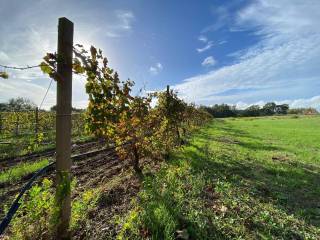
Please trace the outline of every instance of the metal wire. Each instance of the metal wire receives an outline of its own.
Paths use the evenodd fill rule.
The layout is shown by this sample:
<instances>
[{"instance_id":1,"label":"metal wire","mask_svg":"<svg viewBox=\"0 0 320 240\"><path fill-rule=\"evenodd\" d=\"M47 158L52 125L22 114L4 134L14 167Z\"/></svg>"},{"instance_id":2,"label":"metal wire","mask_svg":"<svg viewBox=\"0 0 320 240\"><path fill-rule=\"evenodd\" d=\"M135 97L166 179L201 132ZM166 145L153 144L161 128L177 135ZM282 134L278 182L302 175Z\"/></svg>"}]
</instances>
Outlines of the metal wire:
<instances>
[{"instance_id":1,"label":"metal wire","mask_svg":"<svg viewBox=\"0 0 320 240\"><path fill-rule=\"evenodd\" d=\"M45 65L40 65L42 64L30 66L28 65L23 67L13 66L9 66L0 64L0 68L1 67L5 69L21 70L25 70L39 67L43 66L47 66Z\"/></svg>"},{"instance_id":2,"label":"metal wire","mask_svg":"<svg viewBox=\"0 0 320 240\"><path fill-rule=\"evenodd\" d=\"M51 88L52 82L53 82L53 78L51 78L51 80L45 94L40 104L39 109L40 110L46 98L50 88Z\"/></svg>"}]
</instances>

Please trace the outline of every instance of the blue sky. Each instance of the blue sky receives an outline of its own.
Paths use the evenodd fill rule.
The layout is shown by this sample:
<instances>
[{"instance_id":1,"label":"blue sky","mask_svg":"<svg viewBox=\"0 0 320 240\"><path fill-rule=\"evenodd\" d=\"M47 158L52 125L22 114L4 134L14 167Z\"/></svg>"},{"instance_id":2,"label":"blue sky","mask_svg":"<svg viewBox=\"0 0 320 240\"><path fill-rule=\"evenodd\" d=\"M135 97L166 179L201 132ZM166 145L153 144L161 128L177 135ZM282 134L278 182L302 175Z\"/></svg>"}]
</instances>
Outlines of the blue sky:
<instances>
[{"instance_id":1,"label":"blue sky","mask_svg":"<svg viewBox=\"0 0 320 240\"><path fill-rule=\"evenodd\" d=\"M259 0L171 1L167 0L157 1L127 0L110 1L94 0L89 1L47 0L35 1L1 0L0 17L0 31L2 36L0 40L0 64L24 66L38 64L45 52L54 52L56 48L57 26L57 17L66 16L75 23L75 42L88 46L92 44L102 49L109 60L111 66L119 72L121 78L130 78L136 82L135 93L140 88L151 91L164 89L167 84L171 85L185 101L209 105L217 103L236 104L240 109L252 104L263 104L268 101L275 101L279 103L288 103L293 107L302 107L311 106L319 109L320 101L320 31L320 0ZM0 81L0 101L5 101L9 98L21 96L30 98L39 105L50 80L38 70L34 69L27 71L9 71L10 79ZM87 97L84 90L85 80L75 76L73 87L73 106L86 107ZM55 85L53 85L44 106L47 108L55 104Z\"/></svg>"}]
</instances>

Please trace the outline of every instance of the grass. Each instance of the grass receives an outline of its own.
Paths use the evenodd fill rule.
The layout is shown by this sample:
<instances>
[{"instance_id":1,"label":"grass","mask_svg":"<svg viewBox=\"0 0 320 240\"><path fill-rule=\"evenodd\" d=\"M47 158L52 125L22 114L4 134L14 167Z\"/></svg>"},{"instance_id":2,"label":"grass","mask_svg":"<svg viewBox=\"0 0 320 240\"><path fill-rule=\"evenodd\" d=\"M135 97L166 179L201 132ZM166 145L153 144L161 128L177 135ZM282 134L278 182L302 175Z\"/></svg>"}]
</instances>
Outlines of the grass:
<instances>
[{"instance_id":1,"label":"grass","mask_svg":"<svg viewBox=\"0 0 320 240\"><path fill-rule=\"evenodd\" d=\"M49 160L47 159L42 159L40 160L35 162L27 163L22 163L18 164L11 168L7 170L0 172L0 183L12 182L18 180L24 176L25 176L36 171L41 168L49 164Z\"/></svg>"},{"instance_id":2,"label":"grass","mask_svg":"<svg viewBox=\"0 0 320 240\"><path fill-rule=\"evenodd\" d=\"M17 213L13 219L9 228L6 233L10 235L5 238L3 239L15 239L19 240L30 239L53 239L56 224L58 220L56 219L57 209L55 205L55 196L54 192L53 181L46 178L42 182L35 185L29 190L28 194L24 196L20 202L21 205ZM99 189L90 189L83 192L77 194L77 195L72 201L71 221L70 230L74 231L80 227L80 223L86 219L89 211L91 209L95 206L99 195ZM72 183L72 188L75 188L76 184L76 179L74 179Z\"/></svg>"},{"instance_id":3,"label":"grass","mask_svg":"<svg viewBox=\"0 0 320 240\"><path fill-rule=\"evenodd\" d=\"M35 144L35 136L31 135L21 134L17 136L13 136L5 138L0 133L0 159L4 159L10 157L16 157L27 154L31 153L35 153L51 149L55 147L55 132L48 132L43 135L42 143ZM83 142L88 140L93 139L93 136L85 133L78 134L77 132L72 135L72 141L77 142Z\"/></svg>"},{"instance_id":4,"label":"grass","mask_svg":"<svg viewBox=\"0 0 320 240\"><path fill-rule=\"evenodd\" d=\"M319 239L320 233L320 137L320 117L289 117L240 118L234 119L216 120L196 133L185 147L172 154L171 158L165 167L156 174L145 178L144 186L135 205L135 209L128 214L121 223L122 229L118 239L254 239Z\"/></svg>"}]
</instances>

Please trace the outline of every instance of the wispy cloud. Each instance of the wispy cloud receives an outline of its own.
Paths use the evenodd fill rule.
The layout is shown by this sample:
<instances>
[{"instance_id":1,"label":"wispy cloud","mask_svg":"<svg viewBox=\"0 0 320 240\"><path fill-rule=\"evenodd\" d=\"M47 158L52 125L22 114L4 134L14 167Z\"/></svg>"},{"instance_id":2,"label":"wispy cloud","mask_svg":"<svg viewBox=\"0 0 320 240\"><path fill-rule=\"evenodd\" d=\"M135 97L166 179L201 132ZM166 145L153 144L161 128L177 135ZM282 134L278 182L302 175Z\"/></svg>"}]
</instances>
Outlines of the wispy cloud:
<instances>
[{"instance_id":1,"label":"wispy cloud","mask_svg":"<svg viewBox=\"0 0 320 240\"><path fill-rule=\"evenodd\" d=\"M201 34L198 38L199 41L204 42L204 43L208 41L208 38L206 36L202 35Z\"/></svg>"},{"instance_id":2,"label":"wispy cloud","mask_svg":"<svg viewBox=\"0 0 320 240\"><path fill-rule=\"evenodd\" d=\"M212 48L214 44L212 43L214 42L211 41L207 42L207 44L202 48L197 48L196 50L200 53L204 52Z\"/></svg>"},{"instance_id":3,"label":"wispy cloud","mask_svg":"<svg viewBox=\"0 0 320 240\"><path fill-rule=\"evenodd\" d=\"M131 11L117 10L116 13L117 18L120 20L120 24L118 26L123 29L128 30L132 28L132 23L135 18L132 12Z\"/></svg>"},{"instance_id":4,"label":"wispy cloud","mask_svg":"<svg viewBox=\"0 0 320 240\"><path fill-rule=\"evenodd\" d=\"M158 62L159 63L154 64L156 65L150 66L149 70L150 74L155 75L159 74L163 69L163 68L162 64Z\"/></svg>"},{"instance_id":5,"label":"wispy cloud","mask_svg":"<svg viewBox=\"0 0 320 240\"><path fill-rule=\"evenodd\" d=\"M224 26L229 22L230 18L230 13L228 7L229 7L227 3L226 5L222 6L212 7L211 11L213 16L215 17L215 19L214 23L205 27L201 32L201 33L205 34L205 33L214 31L218 30Z\"/></svg>"},{"instance_id":6,"label":"wispy cloud","mask_svg":"<svg viewBox=\"0 0 320 240\"><path fill-rule=\"evenodd\" d=\"M206 66L206 67L210 66L214 66L216 64L216 60L212 57L214 56L208 56L210 57L206 57L201 64L202 66Z\"/></svg>"},{"instance_id":7,"label":"wispy cloud","mask_svg":"<svg viewBox=\"0 0 320 240\"><path fill-rule=\"evenodd\" d=\"M256 102L260 99L267 100L274 100L310 98L319 94L315 89L320 89L320 34L318 30L320 26L320 2L315 0L311 1L285 0L281 1L273 0L265 1L259 0L239 11L235 20L237 27L249 30L259 37L260 41L251 47L240 52L234 59L235 63L201 75L197 75L186 79L175 87L186 100L209 104L219 102L235 103L239 101ZM250 91L239 92L221 96L221 93L232 89L254 89Z\"/></svg>"}]
</instances>

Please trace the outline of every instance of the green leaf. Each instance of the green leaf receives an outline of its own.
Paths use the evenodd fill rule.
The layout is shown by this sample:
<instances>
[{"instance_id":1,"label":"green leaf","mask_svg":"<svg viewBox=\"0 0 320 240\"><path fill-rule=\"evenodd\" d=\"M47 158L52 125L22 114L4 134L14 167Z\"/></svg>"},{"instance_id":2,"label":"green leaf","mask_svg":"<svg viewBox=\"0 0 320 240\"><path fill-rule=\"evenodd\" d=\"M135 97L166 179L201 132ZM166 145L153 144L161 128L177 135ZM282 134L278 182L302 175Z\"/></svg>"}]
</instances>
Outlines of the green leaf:
<instances>
[{"instance_id":1,"label":"green leaf","mask_svg":"<svg viewBox=\"0 0 320 240\"><path fill-rule=\"evenodd\" d=\"M5 72L0 72L0 78L7 79L8 79L9 75Z\"/></svg>"},{"instance_id":2,"label":"green leaf","mask_svg":"<svg viewBox=\"0 0 320 240\"><path fill-rule=\"evenodd\" d=\"M42 72L50 75L51 73L52 75L53 70L52 69L47 63L43 62L40 64L40 68Z\"/></svg>"}]
</instances>

